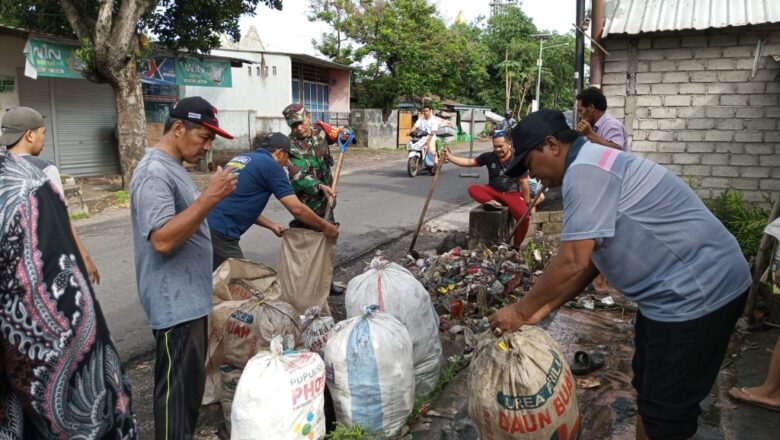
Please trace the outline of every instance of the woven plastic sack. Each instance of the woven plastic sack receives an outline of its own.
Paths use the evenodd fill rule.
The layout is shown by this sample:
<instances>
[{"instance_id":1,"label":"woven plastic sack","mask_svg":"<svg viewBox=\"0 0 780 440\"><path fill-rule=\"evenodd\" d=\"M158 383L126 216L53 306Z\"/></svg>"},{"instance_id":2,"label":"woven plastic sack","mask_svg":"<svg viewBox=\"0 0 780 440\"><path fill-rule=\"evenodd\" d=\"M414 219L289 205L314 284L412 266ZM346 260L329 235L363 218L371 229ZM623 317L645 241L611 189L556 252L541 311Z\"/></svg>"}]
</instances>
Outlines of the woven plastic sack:
<instances>
[{"instance_id":1,"label":"woven plastic sack","mask_svg":"<svg viewBox=\"0 0 780 440\"><path fill-rule=\"evenodd\" d=\"M401 429L412 410L414 402L414 378L412 368L412 343L406 328L390 314L378 312L378 305L368 306L362 315L339 322L331 331L325 351L325 359L328 387L333 399L337 420L348 427L357 424L376 434L393 436Z\"/></svg>"},{"instance_id":2,"label":"woven plastic sack","mask_svg":"<svg viewBox=\"0 0 780 440\"><path fill-rule=\"evenodd\" d=\"M575 390L575 381L560 348L543 329L533 326L523 326L518 330L498 338L487 332L479 339L470 368L467 384L469 396L468 411L481 439L510 440L521 439L525 440L578 439L581 420Z\"/></svg>"},{"instance_id":3,"label":"woven plastic sack","mask_svg":"<svg viewBox=\"0 0 780 440\"><path fill-rule=\"evenodd\" d=\"M439 321L428 292L416 278L406 269L381 257L376 257L372 261L368 270L352 279L347 286L345 302L348 317L359 316L365 307L372 304L379 304L379 310L390 314L404 324L408 331L413 344L413 359L416 395L421 396L429 393L434 390L440 374L442 362L442 349L439 334Z\"/></svg>"},{"instance_id":4,"label":"woven plastic sack","mask_svg":"<svg viewBox=\"0 0 780 440\"><path fill-rule=\"evenodd\" d=\"M302 323L302 344L305 349L317 353L324 358L324 351L328 338L328 334L335 324L334 319L329 316L322 316L320 307L314 306L307 310Z\"/></svg>"},{"instance_id":5,"label":"woven plastic sack","mask_svg":"<svg viewBox=\"0 0 780 440\"><path fill-rule=\"evenodd\" d=\"M232 409L231 422L232 427L231 440L269 439L282 440L324 439L326 432L324 409L325 370L323 360L314 352L297 352L283 353L281 338L276 336L271 343L270 351L261 351L247 363L235 392Z\"/></svg>"}]
</instances>

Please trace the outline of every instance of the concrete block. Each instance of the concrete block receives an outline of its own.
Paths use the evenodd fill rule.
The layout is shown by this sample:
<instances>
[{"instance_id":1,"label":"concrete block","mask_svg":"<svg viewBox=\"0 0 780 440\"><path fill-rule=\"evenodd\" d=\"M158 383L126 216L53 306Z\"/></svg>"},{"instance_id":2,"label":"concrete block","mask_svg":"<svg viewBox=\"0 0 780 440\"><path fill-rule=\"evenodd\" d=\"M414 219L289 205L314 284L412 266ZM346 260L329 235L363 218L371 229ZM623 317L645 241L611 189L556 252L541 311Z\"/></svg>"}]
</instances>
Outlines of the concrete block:
<instances>
[{"instance_id":1,"label":"concrete block","mask_svg":"<svg viewBox=\"0 0 780 440\"><path fill-rule=\"evenodd\" d=\"M687 36L683 36L681 39L681 47L692 47L696 48L696 53L702 47L707 45L707 37L702 35L698 35L694 36L691 35Z\"/></svg>"},{"instance_id":2,"label":"concrete block","mask_svg":"<svg viewBox=\"0 0 780 440\"><path fill-rule=\"evenodd\" d=\"M754 58L737 58L736 61L736 70L752 70L754 63ZM766 64L765 63L759 60L759 68L764 68L761 66Z\"/></svg>"},{"instance_id":3,"label":"concrete block","mask_svg":"<svg viewBox=\"0 0 780 440\"><path fill-rule=\"evenodd\" d=\"M629 45L627 39L623 38L610 38L604 42L606 49L611 52L613 48L614 49L627 49Z\"/></svg>"},{"instance_id":4,"label":"concrete block","mask_svg":"<svg viewBox=\"0 0 780 440\"><path fill-rule=\"evenodd\" d=\"M560 235L562 230L562 223L550 222L543 224L542 231L545 235Z\"/></svg>"},{"instance_id":5,"label":"concrete block","mask_svg":"<svg viewBox=\"0 0 780 440\"><path fill-rule=\"evenodd\" d=\"M652 141L674 141L674 132L670 131L662 131L653 131L649 133L648 139ZM659 147L662 147L663 144L659 144ZM658 149L662 152L663 150Z\"/></svg>"},{"instance_id":6,"label":"concrete block","mask_svg":"<svg viewBox=\"0 0 780 440\"><path fill-rule=\"evenodd\" d=\"M747 130L756 130L763 131L774 130L777 124L775 120L771 119L757 119L753 120L747 120Z\"/></svg>"},{"instance_id":7,"label":"concrete block","mask_svg":"<svg viewBox=\"0 0 780 440\"><path fill-rule=\"evenodd\" d=\"M679 176L683 176L683 166L681 165L669 164L665 164L664 167L675 174Z\"/></svg>"},{"instance_id":8,"label":"concrete block","mask_svg":"<svg viewBox=\"0 0 780 440\"><path fill-rule=\"evenodd\" d=\"M718 81L718 72L712 71L695 71L690 73L690 82L699 82L712 83Z\"/></svg>"},{"instance_id":9,"label":"concrete block","mask_svg":"<svg viewBox=\"0 0 780 440\"><path fill-rule=\"evenodd\" d=\"M656 61L652 61L650 67L652 72L671 72L677 70L677 62L672 60L658 60Z\"/></svg>"},{"instance_id":10,"label":"concrete block","mask_svg":"<svg viewBox=\"0 0 780 440\"><path fill-rule=\"evenodd\" d=\"M610 61L620 61L627 60L628 58L628 51L625 49L614 50L608 49L610 53L610 55L606 58Z\"/></svg>"},{"instance_id":11,"label":"concrete block","mask_svg":"<svg viewBox=\"0 0 780 440\"><path fill-rule=\"evenodd\" d=\"M649 152L644 154L644 157L655 162L659 164L668 164L672 163L672 154L666 153L657 153Z\"/></svg>"},{"instance_id":12,"label":"concrete block","mask_svg":"<svg viewBox=\"0 0 780 440\"><path fill-rule=\"evenodd\" d=\"M651 117L656 119L675 118L676 116L676 108L669 108L659 107L657 108L651 108Z\"/></svg>"},{"instance_id":13,"label":"concrete block","mask_svg":"<svg viewBox=\"0 0 780 440\"><path fill-rule=\"evenodd\" d=\"M729 162L731 165L740 166L754 166L759 164L758 156L747 154L732 154L730 157Z\"/></svg>"},{"instance_id":14,"label":"concrete block","mask_svg":"<svg viewBox=\"0 0 780 440\"><path fill-rule=\"evenodd\" d=\"M609 57L605 63L604 70L605 73L624 72L628 71L628 61L609 61Z\"/></svg>"},{"instance_id":15,"label":"concrete block","mask_svg":"<svg viewBox=\"0 0 780 440\"><path fill-rule=\"evenodd\" d=\"M681 131L676 132L676 140L684 142L698 142L704 140L704 135L705 131L696 131L687 130Z\"/></svg>"},{"instance_id":16,"label":"concrete block","mask_svg":"<svg viewBox=\"0 0 780 440\"><path fill-rule=\"evenodd\" d=\"M764 155L759 157L759 162L760 166L771 167L780 167L780 155Z\"/></svg>"},{"instance_id":17,"label":"concrete block","mask_svg":"<svg viewBox=\"0 0 780 440\"><path fill-rule=\"evenodd\" d=\"M746 167L741 169L741 176L748 178L769 178L771 175L772 168L768 167Z\"/></svg>"},{"instance_id":18,"label":"concrete block","mask_svg":"<svg viewBox=\"0 0 780 440\"><path fill-rule=\"evenodd\" d=\"M712 166L712 176L717 177L738 177L739 173L739 169L735 167L731 166Z\"/></svg>"},{"instance_id":19,"label":"concrete block","mask_svg":"<svg viewBox=\"0 0 780 440\"><path fill-rule=\"evenodd\" d=\"M638 61L637 64L637 72L641 73L650 71L650 62L652 61Z\"/></svg>"},{"instance_id":20,"label":"concrete block","mask_svg":"<svg viewBox=\"0 0 780 440\"><path fill-rule=\"evenodd\" d=\"M715 95L692 95L692 107L703 107L715 105L718 105L718 97Z\"/></svg>"},{"instance_id":21,"label":"concrete block","mask_svg":"<svg viewBox=\"0 0 780 440\"><path fill-rule=\"evenodd\" d=\"M750 72L746 71L721 71L717 73L717 80L723 82L744 82L748 80Z\"/></svg>"},{"instance_id":22,"label":"concrete block","mask_svg":"<svg viewBox=\"0 0 780 440\"><path fill-rule=\"evenodd\" d=\"M749 106L778 106L778 96L770 94L760 94L758 95L749 95Z\"/></svg>"},{"instance_id":23,"label":"concrete block","mask_svg":"<svg viewBox=\"0 0 780 440\"><path fill-rule=\"evenodd\" d=\"M658 120L658 128L661 130L674 130L681 129L685 128L685 119L676 118L674 119L664 119Z\"/></svg>"},{"instance_id":24,"label":"concrete block","mask_svg":"<svg viewBox=\"0 0 780 440\"><path fill-rule=\"evenodd\" d=\"M708 189L699 187L698 187L693 191L702 199L710 199L712 196L712 191Z\"/></svg>"},{"instance_id":25,"label":"concrete block","mask_svg":"<svg viewBox=\"0 0 780 440\"><path fill-rule=\"evenodd\" d=\"M471 210L469 216L469 249L476 249L479 244L490 246L501 243L511 243L512 239L511 235L513 228L513 220L509 214L509 210L505 208L500 211L486 211L480 206Z\"/></svg>"},{"instance_id":26,"label":"concrete block","mask_svg":"<svg viewBox=\"0 0 780 440\"><path fill-rule=\"evenodd\" d=\"M709 44L711 47L720 46L732 46L737 45L738 39L736 34L714 34L710 36Z\"/></svg>"},{"instance_id":27,"label":"concrete block","mask_svg":"<svg viewBox=\"0 0 780 440\"><path fill-rule=\"evenodd\" d=\"M760 190L765 191L780 191L780 180L777 180L774 179L770 180L762 180L760 183Z\"/></svg>"},{"instance_id":28,"label":"concrete block","mask_svg":"<svg viewBox=\"0 0 780 440\"><path fill-rule=\"evenodd\" d=\"M740 83L736 84L737 88L737 93L742 94L757 94L764 93L767 87L766 83L760 82L748 82L746 83Z\"/></svg>"},{"instance_id":29,"label":"concrete block","mask_svg":"<svg viewBox=\"0 0 780 440\"><path fill-rule=\"evenodd\" d=\"M677 67L679 71L705 71L705 61L696 59L690 59L688 60L679 60ZM711 68L707 70L712 70Z\"/></svg>"},{"instance_id":30,"label":"concrete block","mask_svg":"<svg viewBox=\"0 0 780 440\"><path fill-rule=\"evenodd\" d=\"M659 37L653 39L653 48L659 49L676 48L680 47L680 38L676 37Z\"/></svg>"},{"instance_id":31,"label":"concrete block","mask_svg":"<svg viewBox=\"0 0 780 440\"><path fill-rule=\"evenodd\" d=\"M664 153L681 153L686 151L686 144L681 142L673 142L659 142L658 151ZM657 132L660 133L668 133L670 137L674 136L672 132ZM671 140L669 139L661 139L664 140Z\"/></svg>"},{"instance_id":32,"label":"concrete block","mask_svg":"<svg viewBox=\"0 0 780 440\"><path fill-rule=\"evenodd\" d=\"M687 95L670 95L664 97L664 105L672 107L686 107L691 106L691 96Z\"/></svg>"},{"instance_id":33,"label":"concrete block","mask_svg":"<svg viewBox=\"0 0 780 440\"><path fill-rule=\"evenodd\" d=\"M614 96L608 99L609 107L612 108L616 108L625 107L625 97L623 96ZM613 113L613 116L618 117L614 115Z\"/></svg>"},{"instance_id":34,"label":"concrete block","mask_svg":"<svg viewBox=\"0 0 780 440\"><path fill-rule=\"evenodd\" d=\"M744 106L748 105L748 95L720 95L720 104L723 105Z\"/></svg>"},{"instance_id":35,"label":"concrete block","mask_svg":"<svg viewBox=\"0 0 780 440\"><path fill-rule=\"evenodd\" d=\"M644 120L636 120L637 123L638 121L638 128L644 130L653 130L658 129L659 125L659 120L646 120L642 119Z\"/></svg>"},{"instance_id":36,"label":"concrete block","mask_svg":"<svg viewBox=\"0 0 780 440\"><path fill-rule=\"evenodd\" d=\"M732 83L723 83L713 82L715 83L706 84L707 92L709 94L732 94L736 93L736 84Z\"/></svg>"},{"instance_id":37,"label":"concrete block","mask_svg":"<svg viewBox=\"0 0 780 440\"><path fill-rule=\"evenodd\" d=\"M780 78L780 74L778 72L776 68L774 69L759 69L755 77L751 79L751 81L770 82L776 81ZM746 73L749 74L749 73L746 69Z\"/></svg>"},{"instance_id":38,"label":"concrete block","mask_svg":"<svg viewBox=\"0 0 780 440\"><path fill-rule=\"evenodd\" d=\"M617 85L607 86L602 87L602 91L607 98L610 103L609 98L619 96L625 97L627 93L626 92L626 87Z\"/></svg>"},{"instance_id":39,"label":"concrete block","mask_svg":"<svg viewBox=\"0 0 780 440\"><path fill-rule=\"evenodd\" d=\"M677 116L680 118L701 118L705 117L705 107L698 106L696 107L686 107L688 108L682 107L677 109Z\"/></svg>"},{"instance_id":40,"label":"concrete block","mask_svg":"<svg viewBox=\"0 0 780 440\"><path fill-rule=\"evenodd\" d=\"M679 85L679 94L704 94L706 91L706 85L702 83L687 83Z\"/></svg>"},{"instance_id":41,"label":"concrete block","mask_svg":"<svg viewBox=\"0 0 780 440\"><path fill-rule=\"evenodd\" d=\"M665 51L656 49L648 49L646 50L640 50L637 55L638 61L652 61L663 60L665 57Z\"/></svg>"},{"instance_id":42,"label":"concrete block","mask_svg":"<svg viewBox=\"0 0 780 440\"><path fill-rule=\"evenodd\" d=\"M651 93L654 95L676 95L680 86L679 84L673 83L660 83L656 84L651 84Z\"/></svg>"},{"instance_id":43,"label":"concrete block","mask_svg":"<svg viewBox=\"0 0 780 440\"><path fill-rule=\"evenodd\" d=\"M689 48L682 48L678 49L670 49L665 51L665 58L670 60L691 59L693 50Z\"/></svg>"},{"instance_id":44,"label":"concrete block","mask_svg":"<svg viewBox=\"0 0 780 440\"><path fill-rule=\"evenodd\" d=\"M693 58L700 59L705 59L722 58L722 48L718 47L709 47L707 48L698 48L693 51Z\"/></svg>"},{"instance_id":45,"label":"concrete block","mask_svg":"<svg viewBox=\"0 0 780 440\"><path fill-rule=\"evenodd\" d=\"M715 149L716 153L725 153L740 154L744 154L745 150L744 144L731 142L727 142L721 143L720 142L715 144Z\"/></svg>"},{"instance_id":46,"label":"concrete block","mask_svg":"<svg viewBox=\"0 0 780 440\"><path fill-rule=\"evenodd\" d=\"M708 119L692 118L687 120L687 129L709 129L714 128L715 124L715 119ZM678 111L678 116L680 116L679 113Z\"/></svg>"},{"instance_id":47,"label":"concrete block","mask_svg":"<svg viewBox=\"0 0 780 440\"><path fill-rule=\"evenodd\" d=\"M673 157L673 163L682 165L699 164L700 162L700 157L699 155L684 153L677 153L672 155Z\"/></svg>"},{"instance_id":48,"label":"concrete block","mask_svg":"<svg viewBox=\"0 0 780 440\"><path fill-rule=\"evenodd\" d=\"M780 82L769 82L771 83L766 83L766 87L765 92L768 93L776 93L774 94L780 93Z\"/></svg>"},{"instance_id":49,"label":"concrete block","mask_svg":"<svg viewBox=\"0 0 780 440\"><path fill-rule=\"evenodd\" d=\"M712 165L728 165L729 154L721 154L715 153L713 154L702 155L701 160L701 164Z\"/></svg>"},{"instance_id":50,"label":"concrete block","mask_svg":"<svg viewBox=\"0 0 780 440\"><path fill-rule=\"evenodd\" d=\"M741 179L732 179L731 186L732 188L743 191L754 191L759 189L759 180L755 178L747 178L743 175Z\"/></svg>"},{"instance_id":51,"label":"concrete block","mask_svg":"<svg viewBox=\"0 0 780 440\"><path fill-rule=\"evenodd\" d=\"M709 142L688 142L687 145L686 152L693 153L710 153L714 152L715 147L713 143Z\"/></svg>"},{"instance_id":52,"label":"concrete block","mask_svg":"<svg viewBox=\"0 0 780 440\"><path fill-rule=\"evenodd\" d=\"M780 107L769 107L764 109L765 112L765 116L769 118L780 118Z\"/></svg>"},{"instance_id":53,"label":"concrete block","mask_svg":"<svg viewBox=\"0 0 780 440\"><path fill-rule=\"evenodd\" d=\"M663 105L663 101L662 97L658 96L637 96L636 102L637 106L644 107L659 107Z\"/></svg>"},{"instance_id":54,"label":"concrete block","mask_svg":"<svg viewBox=\"0 0 780 440\"><path fill-rule=\"evenodd\" d=\"M735 134L735 142L761 142L763 135L761 132L744 131L740 131Z\"/></svg>"},{"instance_id":55,"label":"concrete block","mask_svg":"<svg viewBox=\"0 0 780 440\"><path fill-rule=\"evenodd\" d=\"M665 83L688 83L690 75L686 72L668 72L664 73L662 81Z\"/></svg>"},{"instance_id":56,"label":"concrete block","mask_svg":"<svg viewBox=\"0 0 780 440\"><path fill-rule=\"evenodd\" d=\"M736 118L763 118L765 109L761 107L747 107L745 108L738 108L736 111Z\"/></svg>"},{"instance_id":57,"label":"concrete block","mask_svg":"<svg viewBox=\"0 0 780 440\"><path fill-rule=\"evenodd\" d=\"M649 141L636 141L631 143L632 150L635 152L657 152L657 142Z\"/></svg>"},{"instance_id":58,"label":"concrete block","mask_svg":"<svg viewBox=\"0 0 780 440\"><path fill-rule=\"evenodd\" d=\"M734 139L734 131L716 130L707 130L705 136L705 141L712 142L728 142Z\"/></svg>"},{"instance_id":59,"label":"concrete block","mask_svg":"<svg viewBox=\"0 0 780 440\"><path fill-rule=\"evenodd\" d=\"M746 202L753 203L764 203L765 201L764 196L765 194L761 192L757 191L746 191L744 194L744 199Z\"/></svg>"},{"instance_id":60,"label":"concrete block","mask_svg":"<svg viewBox=\"0 0 780 440\"><path fill-rule=\"evenodd\" d=\"M743 129L745 124L744 120L738 119L722 119L717 121L716 128L720 130L739 130Z\"/></svg>"},{"instance_id":61,"label":"concrete block","mask_svg":"<svg viewBox=\"0 0 780 440\"><path fill-rule=\"evenodd\" d=\"M715 59L708 59L706 62L706 70L734 70L736 67L736 60L732 59L720 58Z\"/></svg>"},{"instance_id":62,"label":"concrete block","mask_svg":"<svg viewBox=\"0 0 780 440\"><path fill-rule=\"evenodd\" d=\"M618 84L622 84L626 83L626 73L605 73L602 78L602 84L605 85Z\"/></svg>"},{"instance_id":63,"label":"concrete block","mask_svg":"<svg viewBox=\"0 0 780 440\"><path fill-rule=\"evenodd\" d=\"M624 120L625 116L625 109L621 107L610 107L607 109L607 113L619 120Z\"/></svg>"},{"instance_id":64,"label":"concrete block","mask_svg":"<svg viewBox=\"0 0 780 440\"><path fill-rule=\"evenodd\" d=\"M637 43L637 48L640 49L648 49L652 47L652 40L649 38L640 38L638 42Z\"/></svg>"},{"instance_id":65,"label":"concrete block","mask_svg":"<svg viewBox=\"0 0 780 440\"><path fill-rule=\"evenodd\" d=\"M637 83L643 84L647 84L658 83L662 81L662 73L656 72L649 73L638 73L636 76ZM619 75L617 74L608 74L611 75ZM605 73L604 77L606 78L607 76ZM602 83L607 84L606 81ZM625 82L624 80L620 82Z\"/></svg>"},{"instance_id":66,"label":"concrete block","mask_svg":"<svg viewBox=\"0 0 780 440\"><path fill-rule=\"evenodd\" d=\"M724 188L728 188L729 186L730 179L726 178L706 177L701 179L701 186L707 188L713 188L717 189Z\"/></svg>"},{"instance_id":67,"label":"concrete block","mask_svg":"<svg viewBox=\"0 0 780 440\"><path fill-rule=\"evenodd\" d=\"M634 94L637 95L645 95L650 94L650 85L648 84L636 84L634 88Z\"/></svg>"},{"instance_id":68,"label":"concrete block","mask_svg":"<svg viewBox=\"0 0 780 440\"><path fill-rule=\"evenodd\" d=\"M769 132L764 132L763 137L764 142L775 143L780 143L780 131L773 131Z\"/></svg>"},{"instance_id":69,"label":"concrete block","mask_svg":"<svg viewBox=\"0 0 780 440\"><path fill-rule=\"evenodd\" d=\"M750 46L733 46L729 47L725 47L723 50L723 57L731 57L738 58L742 57L744 58L748 57L752 57L753 48Z\"/></svg>"},{"instance_id":70,"label":"concrete block","mask_svg":"<svg viewBox=\"0 0 780 440\"><path fill-rule=\"evenodd\" d=\"M707 107L705 111L706 116L712 118L733 118L736 112L735 108L731 107Z\"/></svg>"},{"instance_id":71,"label":"concrete block","mask_svg":"<svg viewBox=\"0 0 780 440\"><path fill-rule=\"evenodd\" d=\"M760 155L769 154L775 154L775 146L771 144L758 143L760 144L749 144L745 145L745 152L748 154Z\"/></svg>"},{"instance_id":72,"label":"concrete block","mask_svg":"<svg viewBox=\"0 0 780 440\"><path fill-rule=\"evenodd\" d=\"M755 47L759 37L759 34L751 33L740 33L738 37L738 43L741 45L746 45Z\"/></svg>"},{"instance_id":73,"label":"concrete block","mask_svg":"<svg viewBox=\"0 0 780 440\"><path fill-rule=\"evenodd\" d=\"M711 176L711 166L703 165L685 165L683 168L683 175L688 176L707 177Z\"/></svg>"},{"instance_id":74,"label":"concrete block","mask_svg":"<svg viewBox=\"0 0 780 440\"><path fill-rule=\"evenodd\" d=\"M648 139L648 132L643 130L634 130L632 136L631 134L632 139L632 143L638 141L643 141Z\"/></svg>"}]
</instances>

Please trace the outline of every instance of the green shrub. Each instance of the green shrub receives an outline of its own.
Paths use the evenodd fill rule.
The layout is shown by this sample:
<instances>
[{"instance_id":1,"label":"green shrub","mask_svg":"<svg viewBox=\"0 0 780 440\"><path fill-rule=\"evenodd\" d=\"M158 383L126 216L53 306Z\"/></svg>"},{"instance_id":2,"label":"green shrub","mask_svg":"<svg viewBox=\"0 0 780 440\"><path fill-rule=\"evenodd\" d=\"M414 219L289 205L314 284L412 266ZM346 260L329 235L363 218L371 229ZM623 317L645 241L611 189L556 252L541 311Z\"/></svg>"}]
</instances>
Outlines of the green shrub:
<instances>
[{"instance_id":1,"label":"green shrub","mask_svg":"<svg viewBox=\"0 0 780 440\"><path fill-rule=\"evenodd\" d=\"M771 203L768 197L765 197L765 203L758 203L752 204L745 202L742 192L732 189L727 189L714 199L706 200L705 203L710 210L736 238L746 259L752 263L757 253L771 210Z\"/></svg>"}]
</instances>

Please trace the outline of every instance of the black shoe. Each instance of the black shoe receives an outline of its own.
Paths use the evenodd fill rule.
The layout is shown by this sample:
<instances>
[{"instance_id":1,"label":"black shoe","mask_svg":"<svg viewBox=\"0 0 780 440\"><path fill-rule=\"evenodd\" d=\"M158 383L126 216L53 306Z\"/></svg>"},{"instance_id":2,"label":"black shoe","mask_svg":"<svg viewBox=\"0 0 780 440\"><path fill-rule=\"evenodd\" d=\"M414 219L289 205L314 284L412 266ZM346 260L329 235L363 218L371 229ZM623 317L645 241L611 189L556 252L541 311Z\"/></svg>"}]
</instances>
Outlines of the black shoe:
<instances>
[{"instance_id":1,"label":"black shoe","mask_svg":"<svg viewBox=\"0 0 780 440\"><path fill-rule=\"evenodd\" d=\"M336 285L332 283L331 282L330 291L330 296L341 296L345 294L345 288Z\"/></svg>"}]
</instances>

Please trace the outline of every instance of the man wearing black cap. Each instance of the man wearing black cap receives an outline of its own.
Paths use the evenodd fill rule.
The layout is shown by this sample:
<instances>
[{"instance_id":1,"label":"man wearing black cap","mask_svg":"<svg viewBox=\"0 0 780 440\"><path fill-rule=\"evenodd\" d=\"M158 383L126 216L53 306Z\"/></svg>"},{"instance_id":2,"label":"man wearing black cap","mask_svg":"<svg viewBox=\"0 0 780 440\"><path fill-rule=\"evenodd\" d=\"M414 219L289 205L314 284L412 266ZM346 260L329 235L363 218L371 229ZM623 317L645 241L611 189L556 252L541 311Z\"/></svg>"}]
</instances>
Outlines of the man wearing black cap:
<instances>
[{"instance_id":1,"label":"man wearing black cap","mask_svg":"<svg viewBox=\"0 0 780 440\"><path fill-rule=\"evenodd\" d=\"M638 395L637 439L686 439L695 435L701 402L710 391L724 357L733 327L742 309L751 280L748 266L735 239L713 215L685 182L668 170L642 157L590 142L568 127L562 112L541 109L524 118L513 131L516 158L506 174L520 176L528 170L547 187L562 187L564 218L559 251L535 286L517 303L504 307L489 318L491 327L498 333L538 322L555 309L578 295L600 270L614 287L639 306L635 326L634 385Z\"/></svg>"},{"instance_id":2,"label":"man wearing black cap","mask_svg":"<svg viewBox=\"0 0 780 440\"><path fill-rule=\"evenodd\" d=\"M234 193L218 203L208 216L208 222L211 232L214 259L213 264L214 270L228 258L244 258L239 244L240 236L254 224L268 228L280 237L284 226L275 223L264 217L262 213L272 193L294 217L312 227L322 231L330 238L338 238L338 228L320 217L296 197L283 166L286 166L293 155L290 151L290 140L286 135L276 132L256 150L232 158L227 164L238 178L237 189Z\"/></svg>"},{"instance_id":3,"label":"man wearing black cap","mask_svg":"<svg viewBox=\"0 0 780 440\"><path fill-rule=\"evenodd\" d=\"M216 135L231 139L231 135L220 128L216 109L200 96L181 99L172 110L165 124L163 136L155 147L149 148L135 170L131 183L131 216L133 232L137 286L140 300L156 339L155 383L154 398L155 438L190 438L194 436L206 378L205 364L207 347L207 316L212 308L212 247L206 217L212 208L236 189L237 180L230 168L219 168L211 177L206 188L200 195L181 162L196 163L206 156Z\"/></svg>"}]
</instances>

